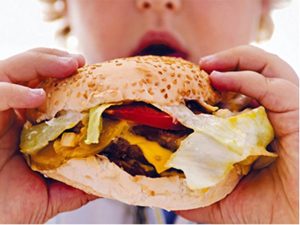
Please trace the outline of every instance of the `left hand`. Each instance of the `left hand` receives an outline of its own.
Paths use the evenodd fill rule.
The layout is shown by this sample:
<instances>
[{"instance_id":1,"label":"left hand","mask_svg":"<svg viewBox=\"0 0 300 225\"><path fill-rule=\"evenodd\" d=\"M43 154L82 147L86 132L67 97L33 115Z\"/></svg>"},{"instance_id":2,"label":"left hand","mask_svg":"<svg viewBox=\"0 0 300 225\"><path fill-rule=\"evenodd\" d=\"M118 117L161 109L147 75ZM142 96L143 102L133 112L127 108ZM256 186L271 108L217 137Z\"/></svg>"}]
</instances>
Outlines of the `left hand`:
<instances>
[{"instance_id":1,"label":"left hand","mask_svg":"<svg viewBox=\"0 0 300 225\"><path fill-rule=\"evenodd\" d=\"M275 132L275 139L272 144L272 150L278 154L277 160L268 167L260 171L253 171L245 177L240 182L232 193L222 200L208 207L185 211L178 211L180 215L194 221L205 223L299 223L299 173L299 96L298 79L296 74L289 65L278 57L274 55L257 48L249 46L243 46L232 49L204 58L200 60L200 67L210 73L210 78L213 86L220 91L231 91L240 93L255 99L257 102L265 107Z\"/></svg>"},{"instance_id":2,"label":"left hand","mask_svg":"<svg viewBox=\"0 0 300 225\"><path fill-rule=\"evenodd\" d=\"M45 92L41 89L28 88L33 84L48 77L59 78L63 78L74 74L78 68L83 66L85 62L83 56L70 54L66 52L54 49L42 48L36 48L16 55L7 59L0 61L0 165L0 223L43 223L52 217L61 212L72 210L80 207L95 197L57 181L46 179L38 173L34 172L29 168L20 152L18 146L21 129L24 121L18 116L21 112L15 110L35 108L42 104L45 100Z\"/></svg>"}]
</instances>

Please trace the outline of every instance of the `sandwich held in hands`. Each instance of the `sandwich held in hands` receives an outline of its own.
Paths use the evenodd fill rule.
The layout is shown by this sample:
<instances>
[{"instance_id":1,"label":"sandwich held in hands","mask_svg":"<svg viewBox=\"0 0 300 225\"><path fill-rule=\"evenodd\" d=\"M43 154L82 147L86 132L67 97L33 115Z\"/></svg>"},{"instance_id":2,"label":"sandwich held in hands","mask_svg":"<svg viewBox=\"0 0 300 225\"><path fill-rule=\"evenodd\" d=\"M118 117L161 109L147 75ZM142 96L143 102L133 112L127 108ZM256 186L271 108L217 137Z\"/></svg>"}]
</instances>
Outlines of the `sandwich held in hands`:
<instances>
[{"instance_id":1,"label":"sandwich held in hands","mask_svg":"<svg viewBox=\"0 0 300 225\"><path fill-rule=\"evenodd\" d=\"M22 131L20 147L32 169L40 172L45 175L95 195L118 200L129 204L158 207L173 210L189 209L207 206L223 198L232 191L242 177L248 173L250 169L264 167L274 160L276 154L267 151L266 146L273 140L274 132L263 107L233 111L218 108L223 98L210 87L208 75L196 65L178 58L151 56L140 56L113 60L83 67L74 76L63 79L48 79L39 86L46 91L47 98L44 104L36 109L27 111L27 120Z\"/></svg>"}]
</instances>

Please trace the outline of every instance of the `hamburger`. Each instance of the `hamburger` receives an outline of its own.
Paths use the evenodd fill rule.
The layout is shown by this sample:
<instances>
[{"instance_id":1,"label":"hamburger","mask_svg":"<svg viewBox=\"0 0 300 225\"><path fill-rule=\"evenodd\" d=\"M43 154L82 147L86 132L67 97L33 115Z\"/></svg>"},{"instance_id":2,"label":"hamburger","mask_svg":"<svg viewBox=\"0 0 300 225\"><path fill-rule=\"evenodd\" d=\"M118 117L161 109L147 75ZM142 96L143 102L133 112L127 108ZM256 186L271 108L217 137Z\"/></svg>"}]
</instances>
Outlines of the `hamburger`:
<instances>
[{"instance_id":1,"label":"hamburger","mask_svg":"<svg viewBox=\"0 0 300 225\"><path fill-rule=\"evenodd\" d=\"M31 168L49 177L60 181L94 195L118 200L129 204L164 208L168 210L182 210L207 206L223 198L232 191L242 177L248 173L251 168L261 168L269 164L277 155L266 150L267 145L273 140L274 133L264 108L246 109L233 110L220 108L224 103L221 95L212 88L207 74L196 65L179 58L152 56L138 56L113 60L80 68L75 75L64 79L47 79L39 85L47 92L47 98L44 104L38 108L27 112L27 121L24 125L21 136L20 148Z\"/></svg>"}]
</instances>

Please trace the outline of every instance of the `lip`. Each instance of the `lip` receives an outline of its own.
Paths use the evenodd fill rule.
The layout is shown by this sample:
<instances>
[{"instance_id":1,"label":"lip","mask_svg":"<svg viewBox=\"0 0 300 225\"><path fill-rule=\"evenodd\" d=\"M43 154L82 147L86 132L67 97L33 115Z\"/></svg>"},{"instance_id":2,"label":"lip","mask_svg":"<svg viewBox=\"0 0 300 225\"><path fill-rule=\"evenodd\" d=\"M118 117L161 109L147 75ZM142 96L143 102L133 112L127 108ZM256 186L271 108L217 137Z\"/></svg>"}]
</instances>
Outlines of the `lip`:
<instances>
[{"instance_id":1,"label":"lip","mask_svg":"<svg viewBox=\"0 0 300 225\"><path fill-rule=\"evenodd\" d=\"M171 54L167 56L180 57L186 59L187 59L189 55L188 52L182 45L174 36L167 32L148 31L150 32L145 33L140 40L136 48L131 52L130 56L135 56L140 55L143 49L147 48L148 46L155 45L165 45L175 50L174 54Z\"/></svg>"}]
</instances>

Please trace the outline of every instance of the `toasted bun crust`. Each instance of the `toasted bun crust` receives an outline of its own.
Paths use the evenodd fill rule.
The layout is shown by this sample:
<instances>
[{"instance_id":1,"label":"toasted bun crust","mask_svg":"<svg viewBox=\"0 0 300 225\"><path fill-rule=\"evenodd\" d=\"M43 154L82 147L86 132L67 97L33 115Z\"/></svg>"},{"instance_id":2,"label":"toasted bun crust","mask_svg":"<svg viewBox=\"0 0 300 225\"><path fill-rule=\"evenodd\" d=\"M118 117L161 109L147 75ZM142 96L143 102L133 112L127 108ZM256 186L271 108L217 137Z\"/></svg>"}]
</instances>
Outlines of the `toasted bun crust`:
<instances>
[{"instance_id":1,"label":"toasted bun crust","mask_svg":"<svg viewBox=\"0 0 300 225\"><path fill-rule=\"evenodd\" d=\"M79 69L77 74L62 80L50 79L41 84L47 94L47 99L44 105L35 110L31 110L30 114L32 119L38 122L45 119L50 119L54 117L56 113L62 110L83 111L99 104L134 100L163 105L174 105L182 103L186 100L195 100L206 107L214 104L219 101L219 97L209 84L208 76L205 72L200 70L199 66L179 58L150 56L139 57L123 58L109 61L93 65L89 65Z\"/></svg>"},{"instance_id":2,"label":"toasted bun crust","mask_svg":"<svg viewBox=\"0 0 300 225\"><path fill-rule=\"evenodd\" d=\"M177 176L157 178L151 178L143 176L137 176L133 177L108 160L105 156L97 155L82 159L72 159L57 169L44 171L39 171L47 176L63 182L86 192L94 195L118 200L128 204L163 208L169 210L182 210L208 206L217 201L222 199L234 189L240 178L236 170L232 170L228 176L215 186L205 190L192 190L188 188L184 179ZM39 170L33 167L34 170Z\"/></svg>"},{"instance_id":3,"label":"toasted bun crust","mask_svg":"<svg viewBox=\"0 0 300 225\"><path fill-rule=\"evenodd\" d=\"M207 108L219 101L219 96L212 88L209 83L208 75L200 70L198 66L184 60L167 57L147 56L118 59L98 64L86 66L78 70L78 74L62 80L51 79L46 81L41 85L47 93L47 99L44 105L31 113L31 119L38 121L52 118L62 110L83 111L100 104L127 101L141 101L152 104L163 105L173 105L182 104L186 100L195 100ZM65 164L54 170L44 170L39 172L92 194L121 201L129 204L158 207L170 210L178 210L195 208L209 205L223 198L232 191L239 179L239 175L234 170L222 181L217 185L207 190L192 190L188 188L185 179L175 176L171 177L153 178L142 176L132 176L124 171L105 157L97 155L82 159L71 159ZM33 170L40 171L32 165Z\"/></svg>"}]
</instances>

